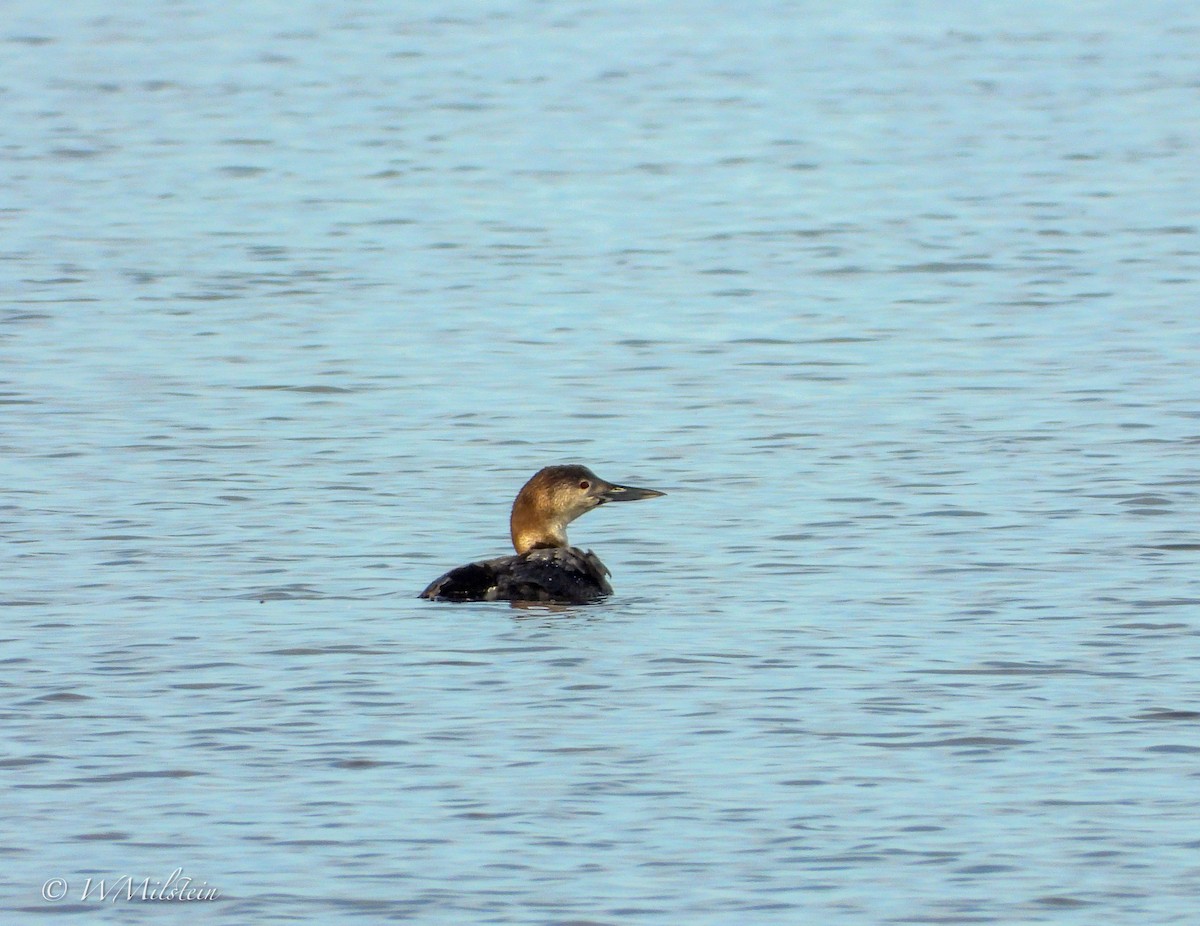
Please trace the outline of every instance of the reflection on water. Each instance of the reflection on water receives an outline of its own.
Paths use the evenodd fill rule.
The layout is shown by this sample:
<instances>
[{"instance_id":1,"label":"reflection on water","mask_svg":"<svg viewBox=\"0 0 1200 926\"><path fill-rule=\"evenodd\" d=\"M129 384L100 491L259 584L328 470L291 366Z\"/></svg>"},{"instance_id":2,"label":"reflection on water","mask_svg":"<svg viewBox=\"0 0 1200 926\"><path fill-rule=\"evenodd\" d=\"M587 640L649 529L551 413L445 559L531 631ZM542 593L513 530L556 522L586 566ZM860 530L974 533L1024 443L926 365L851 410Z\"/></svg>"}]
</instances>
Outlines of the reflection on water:
<instances>
[{"instance_id":1,"label":"reflection on water","mask_svg":"<svg viewBox=\"0 0 1200 926\"><path fill-rule=\"evenodd\" d=\"M4 650L4 911L26 923L57 910L133 922L138 907L40 899L47 878L164 877L176 868L222 891L220 902L154 914L176 922L401 919L431 923L1074 922L1081 907L1103 921L1189 923L1193 919L1197 581L1197 224L1194 213L1196 12L1165 1L1088 13L1025 4L1003 15L931 2L899 17L886 3L833 9L470 4L453 12L243 4L233 19L208 7L78 3L59 11L19 2L5 29L0 99L9 107L0 330ZM616 597L596 607L431 606L414 595L448 566L507 551L507 507L526 477L550 462L579 462L670 493L658 506L589 515L571 535L610 565Z\"/></svg>"}]
</instances>

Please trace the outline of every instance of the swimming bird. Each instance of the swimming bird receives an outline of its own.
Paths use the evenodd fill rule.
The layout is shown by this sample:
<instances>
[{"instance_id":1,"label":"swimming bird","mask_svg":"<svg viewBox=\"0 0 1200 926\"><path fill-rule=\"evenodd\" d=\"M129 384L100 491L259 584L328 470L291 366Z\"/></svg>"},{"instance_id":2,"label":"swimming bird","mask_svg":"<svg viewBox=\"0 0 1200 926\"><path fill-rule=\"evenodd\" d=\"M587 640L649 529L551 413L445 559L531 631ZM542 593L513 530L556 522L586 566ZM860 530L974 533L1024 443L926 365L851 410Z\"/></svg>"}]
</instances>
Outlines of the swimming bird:
<instances>
[{"instance_id":1,"label":"swimming bird","mask_svg":"<svg viewBox=\"0 0 1200 926\"><path fill-rule=\"evenodd\" d=\"M666 494L660 491L614 484L601 479L581 464L544 467L525 484L514 501L510 521L511 539L517 554L475 562L454 569L432 582L421 594L421 598L453 602L506 600L577 604L596 601L613 593L607 578L611 573L594 553L569 546L565 526L583 514L607 502L642 500Z\"/></svg>"}]
</instances>

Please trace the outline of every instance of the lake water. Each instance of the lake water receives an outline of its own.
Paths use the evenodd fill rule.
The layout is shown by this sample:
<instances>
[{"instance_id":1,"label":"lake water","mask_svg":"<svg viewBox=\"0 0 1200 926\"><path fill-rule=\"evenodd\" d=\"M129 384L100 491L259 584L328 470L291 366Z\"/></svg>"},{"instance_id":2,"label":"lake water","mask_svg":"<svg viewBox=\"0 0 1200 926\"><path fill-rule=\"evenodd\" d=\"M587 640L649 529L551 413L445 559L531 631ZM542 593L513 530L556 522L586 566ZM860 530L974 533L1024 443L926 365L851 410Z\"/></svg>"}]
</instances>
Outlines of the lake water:
<instances>
[{"instance_id":1,"label":"lake water","mask_svg":"<svg viewBox=\"0 0 1200 926\"><path fill-rule=\"evenodd\" d=\"M200 3L9 0L0 31L0 355L1 719L0 915L8 922L558 924L1192 924L1200 901L1200 466L1199 8L1193 3L710 2ZM667 497L589 514L570 533L611 567L616 595L602 605L558 610L428 604L414 596L447 567L506 550L510 498L534 470L550 462L585 462L607 479L660 488ZM210 903L99 901L86 880L167 882L173 870L221 894Z\"/></svg>"}]
</instances>

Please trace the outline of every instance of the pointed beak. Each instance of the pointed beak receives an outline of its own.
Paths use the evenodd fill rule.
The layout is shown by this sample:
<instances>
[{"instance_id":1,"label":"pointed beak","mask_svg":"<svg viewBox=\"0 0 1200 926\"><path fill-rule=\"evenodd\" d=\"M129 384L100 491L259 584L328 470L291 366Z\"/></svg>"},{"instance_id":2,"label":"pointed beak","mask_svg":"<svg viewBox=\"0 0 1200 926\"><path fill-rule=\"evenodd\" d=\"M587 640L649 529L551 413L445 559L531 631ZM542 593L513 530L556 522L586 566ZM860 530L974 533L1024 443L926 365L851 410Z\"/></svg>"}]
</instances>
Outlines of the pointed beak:
<instances>
[{"instance_id":1,"label":"pointed beak","mask_svg":"<svg viewBox=\"0 0 1200 926\"><path fill-rule=\"evenodd\" d=\"M609 484L597 487L596 495L602 503L609 502L630 501L641 500L666 495L663 492L651 489Z\"/></svg>"}]
</instances>

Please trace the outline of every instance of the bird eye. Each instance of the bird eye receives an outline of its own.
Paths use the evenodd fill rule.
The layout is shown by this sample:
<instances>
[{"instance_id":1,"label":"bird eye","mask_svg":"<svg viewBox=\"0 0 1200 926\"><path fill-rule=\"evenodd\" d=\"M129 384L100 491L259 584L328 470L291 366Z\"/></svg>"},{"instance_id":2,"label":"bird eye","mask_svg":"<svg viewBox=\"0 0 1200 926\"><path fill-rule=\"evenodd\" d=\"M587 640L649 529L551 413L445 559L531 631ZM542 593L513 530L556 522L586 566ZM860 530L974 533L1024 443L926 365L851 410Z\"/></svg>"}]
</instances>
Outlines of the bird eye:
<instances>
[{"instance_id":1,"label":"bird eye","mask_svg":"<svg viewBox=\"0 0 1200 926\"><path fill-rule=\"evenodd\" d=\"M584 480L579 483L579 488L582 490L586 490L590 488L590 481Z\"/></svg>"}]
</instances>

